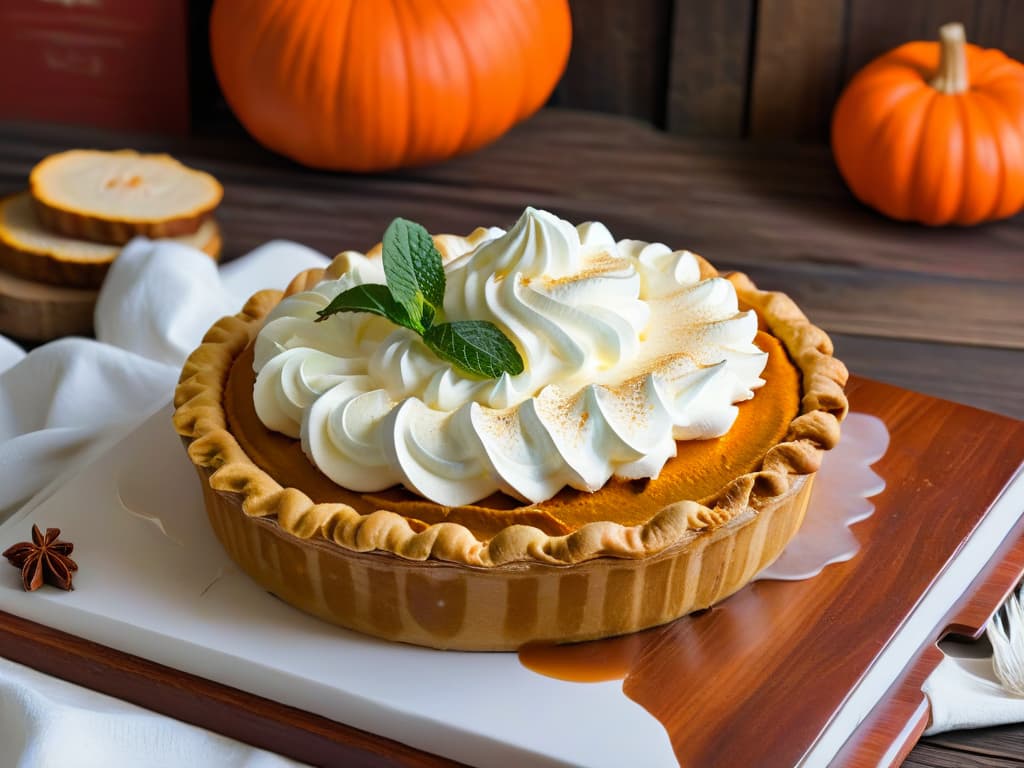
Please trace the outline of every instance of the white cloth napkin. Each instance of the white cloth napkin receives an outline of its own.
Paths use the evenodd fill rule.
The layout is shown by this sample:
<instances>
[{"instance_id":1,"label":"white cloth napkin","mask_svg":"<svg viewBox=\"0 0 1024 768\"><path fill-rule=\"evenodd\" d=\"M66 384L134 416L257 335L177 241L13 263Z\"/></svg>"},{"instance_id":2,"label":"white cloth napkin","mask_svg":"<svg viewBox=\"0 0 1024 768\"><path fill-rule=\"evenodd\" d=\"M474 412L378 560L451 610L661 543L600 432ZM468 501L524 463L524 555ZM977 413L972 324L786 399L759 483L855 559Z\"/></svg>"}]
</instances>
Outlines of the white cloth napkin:
<instances>
[{"instance_id":1,"label":"white cloth napkin","mask_svg":"<svg viewBox=\"0 0 1024 768\"><path fill-rule=\"evenodd\" d=\"M188 247L140 238L127 245L109 272L98 298L95 321L96 341L72 337L52 342L27 353L0 336L0 521L13 513L21 502L53 485L114 443L170 399L183 361L217 317L237 311L252 292L264 288L282 288L301 270L327 264L324 255L295 243L274 241L219 269L208 256ZM250 768L297 765L292 761L36 672L0 658L0 768L63 765L86 766L243 766Z\"/></svg>"},{"instance_id":2,"label":"white cloth napkin","mask_svg":"<svg viewBox=\"0 0 1024 768\"><path fill-rule=\"evenodd\" d=\"M931 721L924 735L929 735L946 731L1024 722L1024 698L1010 692L1000 684L993 670L991 655L984 643L975 644L943 643L944 657L936 669L929 677L922 688L930 703Z\"/></svg>"},{"instance_id":3,"label":"white cloth napkin","mask_svg":"<svg viewBox=\"0 0 1024 768\"><path fill-rule=\"evenodd\" d=\"M283 768L299 765L287 759L98 693L37 672L27 667L0 658L0 767L41 768L51 766L74 766L78 768L110 768L114 766L138 766L176 768L190 766L212 766L236 768Z\"/></svg>"},{"instance_id":4,"label":"white cloth napkin","mask_svg":"<svg viewBox=\"0 0 1024 768\"><path fill-rule=\"evenodd\" d=\"M95 315L96 341L77 338L60 339L35 349L27 355L3 337L0 346L0 476L0 519L20 502L113 443L171 398L183 361L218 317L237 311L252 293L262 288L282 288L300 271L327 263L324 255L295 243L274 241L218 270L215 263L199 251L173 243L138 239L128 244L114 264L100 292Z\"/></svg>"},{"instance_id":5,"label":"white cloth napkin","mask_svg":"<svg viewBox=\"0 0 1024 768\"><path fill-rule=\"evenodd\" d=\"M0 374L21 360L25 356L25 352L16 344L0 335Z\"/></svg>"}]
</instances>

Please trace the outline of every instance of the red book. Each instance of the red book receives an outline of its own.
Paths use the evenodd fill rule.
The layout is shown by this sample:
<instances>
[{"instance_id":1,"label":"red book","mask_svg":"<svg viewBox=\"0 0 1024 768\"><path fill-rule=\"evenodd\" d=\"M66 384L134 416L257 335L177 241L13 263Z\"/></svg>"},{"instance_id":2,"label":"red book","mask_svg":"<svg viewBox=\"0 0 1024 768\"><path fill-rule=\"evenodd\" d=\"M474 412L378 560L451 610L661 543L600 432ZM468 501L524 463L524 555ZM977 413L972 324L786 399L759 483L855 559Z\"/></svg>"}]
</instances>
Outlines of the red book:
<instances>
[{"instance_id":1,"label":"red book","mask_svg":"<svg viewBox=\"0 0 1024 768\"><path fill-rule=\"evenodd\" d=\"M178 134L189 132L187 41L187 0L4 0L0 5L0 119L28 119L86 124L123 130Z\"/></svg>"}]
</instances>

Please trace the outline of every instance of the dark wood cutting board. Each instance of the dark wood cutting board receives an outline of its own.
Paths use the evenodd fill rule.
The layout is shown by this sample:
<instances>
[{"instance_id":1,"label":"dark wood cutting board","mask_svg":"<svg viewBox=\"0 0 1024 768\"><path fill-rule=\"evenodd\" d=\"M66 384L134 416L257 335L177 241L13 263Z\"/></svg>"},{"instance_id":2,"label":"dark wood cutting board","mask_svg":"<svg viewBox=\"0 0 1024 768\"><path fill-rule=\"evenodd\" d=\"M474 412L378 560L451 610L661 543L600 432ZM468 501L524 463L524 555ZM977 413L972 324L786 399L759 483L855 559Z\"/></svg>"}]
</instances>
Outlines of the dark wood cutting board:
<instances>
[{"instance_id":1,"label":"dark wood cutting board","mask_svg":"<svg viewBox=\"0 0 1024 768\"><path fill-rule=\"evenodd\" d=\"M1024 423L856 377L848 388L853 410L881 417L891 433L890 448L874 468L887 482L873 516L853 527L862 549L851 561L830 566L814 579L794 582L756 582L716 608L650 632L630 667L623 689L666 725L678 754L687 765L795 765L805 754L883 649L1024 463ZM77 638L8 614L0 613L0 655L37 669L306 762L353 765L446 765L450 762L349 727ZM919 686L940 658L933 644L950 629L975 635L1024 571L1023 523L1017 527L967 592L947 595L949 611L899 680L882 699L836 759L842 764L871 765L900 760L927 724L927 710ZM735 619L743 615L757 617L754 623Z\"/></svg>"}]
</instances>

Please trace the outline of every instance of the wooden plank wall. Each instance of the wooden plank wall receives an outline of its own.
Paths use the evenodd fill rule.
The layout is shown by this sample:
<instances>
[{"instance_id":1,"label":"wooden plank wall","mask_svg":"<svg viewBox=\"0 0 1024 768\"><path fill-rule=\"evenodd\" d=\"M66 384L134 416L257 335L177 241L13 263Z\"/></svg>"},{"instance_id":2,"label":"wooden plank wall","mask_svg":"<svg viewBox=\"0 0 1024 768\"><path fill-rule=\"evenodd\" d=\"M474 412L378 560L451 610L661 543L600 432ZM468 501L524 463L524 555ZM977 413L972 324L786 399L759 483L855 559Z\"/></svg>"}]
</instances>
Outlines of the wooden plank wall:
<instances>
[{"instance_id":1,"label":"wooden plank wall","mask_svg":"<svg viewBox=\"0 0 1024 768\"><path fill-rule=\"evenodd\" d=\"M556 104L634 116L675 133L686 135L827 141L830 110L844 84L872 58L908 40L933 39L941 23L957 20L965 24L970 42L1001 49L1014 58L1024 61L1024 0L630 0L572 0L575 39L568 69L552 101Z\"/></svg>"}]
</instances>

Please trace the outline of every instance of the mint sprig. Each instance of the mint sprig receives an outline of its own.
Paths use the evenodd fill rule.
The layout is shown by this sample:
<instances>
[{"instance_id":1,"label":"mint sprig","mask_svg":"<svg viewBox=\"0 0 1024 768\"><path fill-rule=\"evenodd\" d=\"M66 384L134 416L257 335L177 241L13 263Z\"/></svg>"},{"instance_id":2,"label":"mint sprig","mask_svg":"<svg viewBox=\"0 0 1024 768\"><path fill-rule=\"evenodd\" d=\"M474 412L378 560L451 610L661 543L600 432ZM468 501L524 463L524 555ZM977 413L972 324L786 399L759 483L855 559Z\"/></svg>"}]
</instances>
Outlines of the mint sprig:
<instances>
[{"instance_id":1,"label":"mint sprig","mask_svg":"<svg viewBox=\"0 0 1024 768\"><path fill-rule=\"evenodd\" d=\"M318 323L339 312L367 312L381 316L420 335L429 349L467 374L484 379L500 377L504 372L515 376L525 370L522 358L513 344L497 326L490 322L469 320L435 324L434 320L442 313L446 281L441 255L426 229L414 222L396 217L385 231L382 244L382 258L386 285L368 284L356 286L340 294L318 313Z\"/></svg>"},{"instance_id":2,"label":"mint sprig","mask_svg":"<svg viewBox=\"0 0 1024 768\"><path fill-rule=\"evenodd\" d=\"M443 304L445 285L445 275L441 256L428 232L420 225L397 217L388 227L384 234L382 259L388 289L395 300L404 306L412 317L417 317L424 304L432 306L437 311Z\"/></svg>"},{"instance_id":3,"label":"mint sprig","mask_svg":"<svg viewBox=\"0 0 1024 768\"><path fill-rule=\"evenodd\" d=\"M386 285L372 284L365 284L356 286L338 295L323 309L316 312L319 316L316 322L320 322L333 314L345 312L367 312L387 318L398 325L405 327L420 333L424 331L421 317L415 320L410 316L405 306L396 301Z\"/></svg>"}]
</instances>

